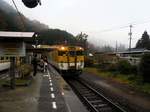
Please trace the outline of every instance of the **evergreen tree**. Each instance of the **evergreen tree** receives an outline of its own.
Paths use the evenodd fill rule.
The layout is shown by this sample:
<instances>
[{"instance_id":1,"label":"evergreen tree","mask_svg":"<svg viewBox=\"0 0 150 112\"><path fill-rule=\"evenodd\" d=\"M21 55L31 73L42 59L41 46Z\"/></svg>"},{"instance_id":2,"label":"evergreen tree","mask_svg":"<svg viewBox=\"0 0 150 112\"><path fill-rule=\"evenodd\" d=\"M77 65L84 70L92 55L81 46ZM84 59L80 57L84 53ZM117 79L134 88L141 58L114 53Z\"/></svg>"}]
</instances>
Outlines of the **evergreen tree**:
<instances>
[{"instance_id":1,"label":"evergreen tree","mask_svg":"<svg viewBox=\"0 0 150 112\"><path fill-rule=\"evenodd\" d=\"M85 48L86 50L87 45L86 47L87 41L87 39L88 35L84 33L81 32L81 33L76 36L76 38L78 45L79 45Z\"/></svg>"},{"instance_id":2,"label":"evergreen tree","mask_svg":"<svg viewBox=\"0 0 150 112\"><path fill-rule=\"evenodd\" d=\"M139 65L139 70L141 75L143 76L144 82L149 82L150 84L150 73L149 75L150 71L150 54L144 54L142 57L142 58Z\"/></svg>"},{"instance_id":3,"label":"evergreen tree","mask_svg":"<svg viewBox=\"0 0 150 112\"><path fill-rule=\"evenodd\" d=\"M144 32L141 39L139 39L136 45L136 48L143 48L150 49L150 39L148 34L147 31L144 31Z\"/></svg>"}]
</instances>

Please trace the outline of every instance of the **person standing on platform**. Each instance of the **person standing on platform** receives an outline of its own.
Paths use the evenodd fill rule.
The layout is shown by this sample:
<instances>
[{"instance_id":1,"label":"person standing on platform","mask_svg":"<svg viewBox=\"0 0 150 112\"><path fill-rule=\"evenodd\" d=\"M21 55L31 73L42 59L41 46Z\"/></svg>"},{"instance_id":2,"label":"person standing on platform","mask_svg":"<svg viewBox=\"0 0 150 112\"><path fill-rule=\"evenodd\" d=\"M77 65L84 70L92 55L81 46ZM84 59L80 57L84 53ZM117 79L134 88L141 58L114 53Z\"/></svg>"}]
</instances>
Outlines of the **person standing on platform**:
<instances>
[{"instance_id":1,"label":"person standing on platform","mask_svg":"<svg viewBox=\"0 0 150 112\"><path fill-rule=\"evenodd\" d=\"M33 71L33 76L36 76L37 70L38 61L37 58L37 54L35 54L32 61L33 68L34 72Z\"/></svg>"},{"instance_id":2,"label":"person standing on platform","mask_svg":"<svg viewBox=\"0 0 150 112\"><path fill-rule=\"evenodd\" d=\"M46 72L48 68L48 61L46 55L44 58L44 72Z\"/></svg>"}]
</instances>

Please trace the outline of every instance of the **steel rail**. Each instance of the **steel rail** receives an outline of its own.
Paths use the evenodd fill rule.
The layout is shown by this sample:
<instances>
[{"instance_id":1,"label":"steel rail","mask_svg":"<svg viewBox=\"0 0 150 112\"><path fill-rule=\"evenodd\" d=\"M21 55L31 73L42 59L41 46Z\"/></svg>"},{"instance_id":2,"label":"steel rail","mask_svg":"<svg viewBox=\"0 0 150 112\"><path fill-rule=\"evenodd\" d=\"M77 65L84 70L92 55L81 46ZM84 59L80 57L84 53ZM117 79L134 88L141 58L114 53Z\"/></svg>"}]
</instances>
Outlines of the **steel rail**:
<instances>
[{"instance_id":1,"label":"steel rail","mask_svg":"<svg viewBox=\"0 0 150 112\"><path fill-rule=\"evenodd\" d=\"M81 99L87 106L90 110L92 112L127 112L119 106L114 103L107 98L103 95L101 94L89 85L83 81L81 81L77 79L73 80L67 80L67 81L73 89L78 95Z\"/></svg>"},{"instance_id":2,"label":"steel rail","mask_svg":"<svg viewBox=\"0 0 150 112\"><path fill-rule=\"evenodd\" d=\"M0 72L0 79L2 79L8 77L9 69L1 71Z\"/></svg>"}]
</instances>

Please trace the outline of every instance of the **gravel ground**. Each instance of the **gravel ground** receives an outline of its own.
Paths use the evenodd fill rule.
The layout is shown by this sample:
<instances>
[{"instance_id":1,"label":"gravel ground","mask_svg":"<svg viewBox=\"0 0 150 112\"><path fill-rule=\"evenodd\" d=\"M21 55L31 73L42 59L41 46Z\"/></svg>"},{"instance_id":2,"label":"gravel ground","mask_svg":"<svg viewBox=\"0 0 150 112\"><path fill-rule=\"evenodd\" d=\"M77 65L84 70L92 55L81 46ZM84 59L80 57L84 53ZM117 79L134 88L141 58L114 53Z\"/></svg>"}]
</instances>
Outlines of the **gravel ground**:
<instances>
[{"instance_id":1,"label":"gravel ground","mask_svg":"<svg viewBox=\"0 0 150 112\"><path fill-rule=\"evenodd\" d=\"M84 79L89 82L94 82L95 86L99 85L99 91L100 91L106 96L110 98L115 102L120 105L120 104L124 106L123 107L127 109L128 112L130 111L131 112L150 112L150 95L140 92L129 86L109 79L109 80L104 79L94 74L85 73L80 76L80 77Z\"/></svg>"}]
</instances>

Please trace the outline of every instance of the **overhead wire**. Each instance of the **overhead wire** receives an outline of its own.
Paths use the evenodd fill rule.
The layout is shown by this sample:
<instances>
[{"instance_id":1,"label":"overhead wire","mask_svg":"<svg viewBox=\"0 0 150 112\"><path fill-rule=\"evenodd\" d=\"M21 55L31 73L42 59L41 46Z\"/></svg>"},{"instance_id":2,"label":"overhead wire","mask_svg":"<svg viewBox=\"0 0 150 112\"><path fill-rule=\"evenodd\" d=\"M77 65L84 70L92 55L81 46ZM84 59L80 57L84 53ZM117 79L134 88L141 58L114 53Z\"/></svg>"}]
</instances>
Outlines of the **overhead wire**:
<instances>
[{"instance_id":1,"label":"overhead wire","mask_svg":"<svg viewBox=\"0 0 150 112\"><path fill-rule=\"evenodd\" d=\"M19 11L17 6L14 0L12 0L13 3L19 16L22 26L23 26L22 31L25 31L26 30L25 25L24 19L23 18L20 12Z\"/></svg>"},{"instance_id":2,"label":"overhead wire","mask_svg":"<svg viewBox=\"0 0 150 112\"><path fill-rule=\"evenodd\" d=\"M111 31L116 30L127 28L131 27L130 26L130 25L135 26L147 23L150 23L150 20L142 22L134 22L127 25L114 28L106 29L100 31L100 33L107 32Z\"/></svg>"},{"instance_id":3,"label":"overhead wire","mask_svg":"<svg viewBox=\"0 0 150 112\"><path fill-rule=\"evenodd\" d=\"M131 25L133 25L133 26L142 24L149 23L150 21L149 19L149 21L137 23L132 23L128 25L116 27L114 28L106 29L98 31L97 32L101 33L110 32L110 31L122 29L127 28ZM13 3L19 16L23 26L23 31L25 31L25 23L23 18L20 12L19 11L17 6L14 0L12 0Z\"/></svg>"},{"instance_id":4,"label":"overhead wire","mask_svg":"<svg viewBox=\"0 0 150 112\"><path fill-rule=\"evenodd\" d=\"M107 32L115 30L123 29L129 27L129 25L125 26L124 26L113 28L101 30L100 33Z\"/></svg>"}]
</instances>

